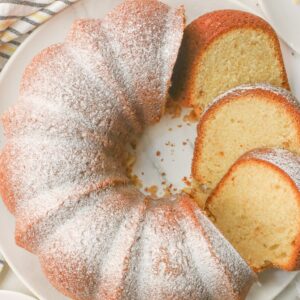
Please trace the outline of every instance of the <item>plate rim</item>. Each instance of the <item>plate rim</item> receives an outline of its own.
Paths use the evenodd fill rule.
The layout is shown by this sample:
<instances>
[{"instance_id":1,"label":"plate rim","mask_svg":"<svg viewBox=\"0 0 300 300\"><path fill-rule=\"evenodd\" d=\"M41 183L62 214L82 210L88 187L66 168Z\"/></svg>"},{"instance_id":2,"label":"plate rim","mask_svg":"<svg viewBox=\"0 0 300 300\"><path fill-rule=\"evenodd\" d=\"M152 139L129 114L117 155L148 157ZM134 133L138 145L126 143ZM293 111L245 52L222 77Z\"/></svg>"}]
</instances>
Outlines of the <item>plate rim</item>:
<instances>
[{"instance_id":1,"label":"plate rim","mask_svg":"<svg viewBox=\"0 0 300 300\"><path fill-rule=\"evenodd\" d=\"M37 300L31 296L28 295L23 293L9 290L0 290L0 294L0 296L4 296L2 295L1 294L8 295L22 296L24 300Z\"/></svg>"}]
</instances>

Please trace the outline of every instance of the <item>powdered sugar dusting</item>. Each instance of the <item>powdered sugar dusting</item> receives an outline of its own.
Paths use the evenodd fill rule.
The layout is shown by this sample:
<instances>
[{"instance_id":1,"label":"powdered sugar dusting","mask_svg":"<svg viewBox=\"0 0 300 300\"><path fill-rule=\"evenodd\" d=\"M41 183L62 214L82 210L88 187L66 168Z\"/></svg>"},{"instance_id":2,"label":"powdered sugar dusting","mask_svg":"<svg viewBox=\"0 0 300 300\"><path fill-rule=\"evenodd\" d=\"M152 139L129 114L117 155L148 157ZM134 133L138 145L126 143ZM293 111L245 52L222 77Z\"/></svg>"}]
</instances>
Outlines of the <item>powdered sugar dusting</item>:
<instances>
[{"instance_id":1,"label":"powdered sugar dusting","mask_svg":"<svg viewBox=\"0 0 300 300\"><path fill-rule=\"evenodd\" d=\"M173 9L155 0L142 1L127 0L101 20L82 20L75 22L65 42L48 48L41 52L26 69L22 82L17 104L6 113L3 119L7 141L0 158L0 189L7 205L16 218L16 240L19 245L38 255L45 273L53 285L67 296L77 299L205 299L212 298L229 299L233 285L224 274L227 262L213 258L209 242L204 236L200 224L194 223L196 207L188 209L190 201L182 196L154 200L146 197L130 184L124 161L125 146L132 138L136 138L144 127L159 120L163 113L171 75L182 37L184 26L183 8ZM251 281L250 276L243 280ZM213 229L209 234L214 235Z\"/></svg>"},{"instance_id":2,"label":"powdered sugar dusting","mask_svg":"<svg viewBox=\"0 0 300 300\"><path fill-rule=\"evenodd\" d=\"M287 150L278 148L274 148L272 149L262 149L254 150L246 154L246 157L252 157L260 159L268 162L276 166L284 171L294 182L300 191L300 157L297 155Z\"/></svg>"},{"instance_id":3,"label":"powdered sugar dusting","mask_svg":"<svg viewBox=\"0 0 300 300\"><path fill-rule=\"evenodd\" d=\"M132 281L137 288L136 296L132 299L205 299L201 296L205 295L206 287L201 280L201 276L196 270L189 252L184 243L184 238L180 227L179 220L183 218L181 213L175 209L179 206L180 199L174 199L173 201L165 200L159 200L155 206L151 205L147 211L141 236L136 249L139 259L137 260L138 266L138 274L132 276L130 272L126 282Z\"/></svg>"},{"instance_id":4,"label":"powdered sugar dusting","mask_svg":"<svg viewBox=\"0 0 300 300\"><path fill-rule=\"evenodd\" d=\"M257 84L245 84L232 88L218 96L207 106L202 115L203 115L216 104L222 100L230 96L238 96L242 95L245 91L249 91L262 90L271 92L284 98L290 103L293 105L300 111L300 106L299 102L291 92L285 89L280 87L276 87L266 83L259 83Z\"/></svg>"}]
</instances>

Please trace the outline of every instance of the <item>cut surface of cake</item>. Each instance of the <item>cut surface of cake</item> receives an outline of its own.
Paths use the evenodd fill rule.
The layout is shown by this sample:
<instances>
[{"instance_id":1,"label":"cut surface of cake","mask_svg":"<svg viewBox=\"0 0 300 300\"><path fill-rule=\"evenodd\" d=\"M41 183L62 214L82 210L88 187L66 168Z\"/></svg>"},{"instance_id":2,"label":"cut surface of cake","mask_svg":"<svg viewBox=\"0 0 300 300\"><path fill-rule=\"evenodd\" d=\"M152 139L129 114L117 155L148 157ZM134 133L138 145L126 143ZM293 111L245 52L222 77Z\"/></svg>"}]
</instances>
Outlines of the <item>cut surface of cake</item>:
<instances>
[{"instance_id":1,"label":"cut surface of cake","mask_svg":"<svg viewBox=\"0 0 300 300\"><path fill-rule=\"evenodd\" d=\"M175 99L181 100L185 104L193 107L198 111L203 110L215 97L229 89L242 84L267 83L288 89L289 85L282 57L279 41L274 31L268 23L259 17L249 13L235 10L220 10L203 15L191 23L185 30L183 41L173 76L174 82L172 89L172 94Z\"/></svg>"},{"instance_id":2,"label":"cut surface of cake","mask_svg":"<svg viewBox=\"0 0 300 300\"><path fill-rule=\"evenodd\" d=\"M259 84L242 86L230 90L217 98L208 108L201 117L198 125L192 167L192 172L196 188L199 192L198 202L202 206L207 197L231 166L240 156L246 152L256 148L267 147L278 147L287 149L296 152L300 153L300 109L297 100L286 90L266 85Z\"/></svg>"},{"instance_id":3,"label":"cut surface of cake","mask_svg":"<svg viewBox=\"0 0 300 300\"><path fill-rule=\"evenodd\" d=\"M130 182L123 159L127 143L138 138L145 127L158 121L164 112L172 72L180 45L184 27L184 11L182 7L172 8L155 0L126 0L101 20L80 20L75 22L65 42L49 47L36 56L26 70L23 77L18 101L2 118L6 139L6 143L0 155L0 191L6 205L16 219L16 240L17 244L38 256L45 274L54 287L70 298L78 300L100 300L122 299L139 300L176 299L180 300L197 299L244 299L254 278L254 274L243 259L202 213L197 205L184 194L157 199L148 198Z\"/></svg>"},{"instance_id":4,"label":"cut surface of cake","mask_svg":"<svg viewBox=\"0 0 300 300\"><path fill-rule=\"evenodd\" d=\"M215 224L234 246L251 267L258 271L272 266L286 270L294 270L299 268L300 248L300 157L287 150L279 149L261 149L251 151L239 158L220 182L207 201L206 208Z\"/></svg>"}]
</instances>

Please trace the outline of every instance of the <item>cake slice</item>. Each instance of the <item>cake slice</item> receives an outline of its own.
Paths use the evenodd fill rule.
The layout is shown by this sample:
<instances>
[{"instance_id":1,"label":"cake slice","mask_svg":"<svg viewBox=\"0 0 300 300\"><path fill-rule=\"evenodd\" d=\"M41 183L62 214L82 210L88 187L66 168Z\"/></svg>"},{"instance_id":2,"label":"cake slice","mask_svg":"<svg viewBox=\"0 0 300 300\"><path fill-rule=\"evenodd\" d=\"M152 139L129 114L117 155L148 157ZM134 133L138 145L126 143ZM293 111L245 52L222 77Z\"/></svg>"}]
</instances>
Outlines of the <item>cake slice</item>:
<instances>
[{"instance_id":1,"label":"cake slice","mask_svg":"<svg viewBox=\"0 0 300 300\"><path fill-rule=\"evenodd\" d=\"M278 38L271 26L265 21L259 17L249 13L233 10L220 10L203 15L191 23L185 30L183 41L173 77L172 95L175 99L182 100L184 104L194 107L201 111L217 96L227 90L242 84L267 83L288 89L289 87Z\"/></svg>"},{"instance_id":2,"label":"cake slice","mask_svg":"<svg viewBox=\"0 0 300 300\"><path fill-rule=\"evenodd\" d=\"M238 159L223 178L207 201L206 208L214 223L254 270L260 271L269 267L275 267L286 270L294 270L299 268L300 248L300 157L287 150L279 149L261 149L249 152Z\"/></svg>"},{"instance_id":3,"label":"cake slice","mask_svg":"<svg viewBox=\"0 0 300 300\"><path fill-rule=\"evenodd\" d=\"M246 152L256 148L269 147L275 147L284 148L300 154L300 107L296 99L286 90L266 85L255 85L251 86L241 86L231 90L217 98L203 114L198 125L192 167L192 173L198 193L195 198L201 206L207 197L231 166L240 156Z\"/></svg>"}]
</instances>

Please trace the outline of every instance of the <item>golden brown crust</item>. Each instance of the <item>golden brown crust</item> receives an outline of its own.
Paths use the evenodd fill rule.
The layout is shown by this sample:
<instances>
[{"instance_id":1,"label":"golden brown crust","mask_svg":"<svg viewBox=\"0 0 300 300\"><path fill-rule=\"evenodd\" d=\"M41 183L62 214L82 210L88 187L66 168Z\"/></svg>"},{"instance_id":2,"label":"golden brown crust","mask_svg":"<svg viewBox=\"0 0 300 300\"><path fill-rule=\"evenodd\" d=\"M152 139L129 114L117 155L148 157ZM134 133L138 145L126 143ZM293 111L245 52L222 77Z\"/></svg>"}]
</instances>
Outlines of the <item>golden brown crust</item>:
<instances>
[{"instance_id":1,"label":"golden brown crust","mask_svg":"<svg viewBox=\"0 0 300 300\"><path fill-rule=\"evenodd\" d=\"M193 79L197 77L198 67L203 55L211 44L223 35L239 28L251 29L256 30L261 30L268 34L274 44L277 54L277 58L282 69L281 73L282 79L282 88L290 89L281 51L279 40L273 28L265 21L261 18L255 15L246 12L234 10L219 10L204 15L193 21L185 30L183 40L173 76L173 85L171 91L172 97L177 100L181 100L184 105L188 106L192 106L193 96Z\"/></svg>"},{"instance_id":2,"label":"golden brown crust","mask_svg":"<svg viewBox=\"0 0 300 300\"><path fill-rule=\"evenodd\" d=\"M297 195L299 209L300 207L300 192L293 179L285 172L279 167L270 162L263 160L251 155L251 151L250 151L240 157L228 171L225 176L224 176L210 195L207 200L205 204L205 210L209 215L213 216L209 208L209 207L212 202L214 197L219 194L222 189L226 183L227 179L230 178L233 173L242 165L248 163L253 163L263 165L274 170L274 171L278 173L286 180ZM266 269L271 268L279 268L287 271L291 271L300 269L300 217L299 220L299 232L294 242L294 251L288 263L284 265L273 265L271 264L265 267L261 268L254 268L252 267L255 272L260 272Z\"/></svg>"},{"instance_id":3,"label":"golden brown crust","mask_svg":"<svg viewBox=\"0 0 300 300\"><path fill-rule=\"evenodd\" d=\"M3 201L10 213L14 214L15 209L15 205L16 201L13 193L12 190L11 184L7 177L8 177L6 170L3 170L3 165L2 167L3 162L1 160L3 159L1 156L0 161L1 168L0 177L0 192Z\"/></svg>"},{"instance_id":4,"label":"golden brown crust","mask_svg":"<svg viewBox=\"0 0 300 300\"><path fill-rule=\"evenodd\" d=\"M202 153L203 141L206 134L206 128L209 121L213 119L215 114L219 109L221 107L232 101L239 99L241 97L252 95L257 96L261 96L267 101L273 102L281 106L281 108L289 112L289 113L293 118L295 125L298 129L299 135L299 142L300 140L300 108L293 103L288 101L283 95L278 94L256 87L258 88L240 90L238 93L231 93L221 99L208 108L202 116L198 124L197 129L197 137L195 143L194 153L192 163L192 175L194 179L201 182L203 179L201 175L197 171L197 167L198 163L201 159Z\"/></svg>"}]
</instances>

